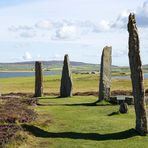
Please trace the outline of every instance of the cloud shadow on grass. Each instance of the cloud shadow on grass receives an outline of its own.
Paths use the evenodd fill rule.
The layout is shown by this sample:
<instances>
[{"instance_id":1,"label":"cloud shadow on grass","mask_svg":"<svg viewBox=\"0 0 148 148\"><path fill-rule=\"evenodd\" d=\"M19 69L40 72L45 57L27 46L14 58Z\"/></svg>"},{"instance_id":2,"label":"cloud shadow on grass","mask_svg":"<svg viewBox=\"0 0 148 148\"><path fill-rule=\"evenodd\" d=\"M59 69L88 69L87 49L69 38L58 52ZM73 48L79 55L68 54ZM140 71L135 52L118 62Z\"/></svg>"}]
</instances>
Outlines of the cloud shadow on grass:
<instances>
[{"instance_id":1,"label":"cloud shadow on grass","mask_svg":"<svg viewBox=\"0 0 148 148\"><path fill-rule=\"evenodd\" d=\"M48 132L44 130L32 125L27 125L25 124L21 126L25 129L25 130L30 132L31 133L36 137L49 138L66 138L75 139L92 140L100 141L113 140L121 140L130 138L138 135L138 133L133 129L127 129L129 130L119 132L106 134L92 133L86 133L70 132Z\"/></svg>"}]
</instances>

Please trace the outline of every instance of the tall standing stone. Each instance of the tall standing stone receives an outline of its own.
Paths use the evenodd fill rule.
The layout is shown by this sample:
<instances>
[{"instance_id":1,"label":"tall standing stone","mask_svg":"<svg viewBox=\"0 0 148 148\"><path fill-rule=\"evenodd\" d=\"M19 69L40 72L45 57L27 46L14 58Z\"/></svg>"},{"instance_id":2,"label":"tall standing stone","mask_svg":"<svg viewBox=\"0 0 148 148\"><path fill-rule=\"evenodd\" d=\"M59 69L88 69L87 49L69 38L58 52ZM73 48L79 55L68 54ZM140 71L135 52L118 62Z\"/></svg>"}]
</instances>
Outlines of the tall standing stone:
<instances>
[{"instance_id":1,"label":"tall standing stone","mask_svg":"<svg viewBox=\"0 0 148 148\"><path fill-rule=\"evenodd\" d=\"M135 108L136 118L136 130L142 135L146 135L147 133L147 121L145 105L145 98L144 81L142 69L142 64L140 56L140 47L138 32L136 24L135 16L134 14L130 14L129 17L128 25L129 39L129 60L131 72L131 76L133 92Z\"/></svg>"},{"instance_id":2,"label":"tall standing stone","mask_svg":"<svg viewBox=\"0 0 148 148\"><path fill-rule=\"evenodd\" d=\"M72 96L72 77L70 68L70 64L69 60L68 55L65 55L63 65L62 75L61 80L60 95L60 97L67 97Z\"/></svg>"},{"instance_id":3,"label":"tall standing stone","mask_svg":"<svg viewBox=\"0 0 148 148\"><path fill-rule=\"evenodd\" d=\"M111 80L111 67L112 59L111 57L112 47L106 47L108 46L104 47L102 54L101 60L100 75L99 93L99 101L106 100L108 101L110 97Z\"/></svg>"},{"instance_id":4,"label":"tall standing stone","mask_svg":"<svg viewBox=\"0 0 148 148\"><path fill-rule=\"evenodd\" d=\"M37 97L41 97L43 94L43 82L42 67L42 63L38 61L36 62L35 63L35 95L33 96Z\"/></svg>"}]
</instances>

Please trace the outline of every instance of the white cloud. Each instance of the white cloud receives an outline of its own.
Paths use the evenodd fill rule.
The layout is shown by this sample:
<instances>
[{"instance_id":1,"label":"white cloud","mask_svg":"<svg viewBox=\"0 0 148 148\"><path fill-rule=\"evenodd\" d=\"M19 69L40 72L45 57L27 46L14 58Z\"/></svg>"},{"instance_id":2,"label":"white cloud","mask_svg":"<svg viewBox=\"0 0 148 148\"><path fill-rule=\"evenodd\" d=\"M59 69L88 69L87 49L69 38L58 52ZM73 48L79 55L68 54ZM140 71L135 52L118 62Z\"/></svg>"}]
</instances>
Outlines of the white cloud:
<instances>
[{"instance_id":1,"label":"white cloud","mask_svg":"<svg viewBox=\"0 0 148 148\"><path fill-rule=\"evenodd\" d=\"M16 27L16 26L13 25L9 27L8 30L14 32L28 30L33 30L33 27L25 25L20 25Z\"/></svg>"},{"instance_id":2,"label":"white cloud","mask_svg":"<svg viewBox=\"0 0 148 148\"><path fill-rule=\"evenodd\" d=\"M126 28L127 27L128 17L130 13L130 10L124 10L117 18L114 23L112 23L111 27L114 28Z\"/></svg>"},{"instance_id":3,"label":"white cloud","mask_svg":"<svg viewBox=\"0 0 148 148\"><path fill-rule=\"evenodd\" d=\"M14 35L21 37L28 38L32 38L36 36L36 33L33 27L31 26L23 25L15 26L13 25L8 28L9 31L14 33Z\"/></svg>"},{"instance_id":4,"label":"white cloud","mask_svg":"<svg viewBox=\"0 0 148 148\"><path fill-rule=\"evenodd\" d=\"M24 31L20 33L20 37L28 38L32 38L36 36L36 32L32 31Z\"/></svg>"},{"instance_id":5,"label":"white cloud","mask_svg":"<svg viewBox=\"0 0 148 148\"><path fill-rule=\"evenodd\" d=\"M33 28L34 27L25 25L21 26L22 25L18 26L18 30L33 30Z\"/></svg>"},{"instance_id":6,"label":"white cloud","mask_svg":"<svg viewBox=\"0 0 148 148\"><path fill-rule=\"evenodd\" d=\"M140 27L148 27L148 0L146 0L143 4L142 6L138 7L137 11L136 12L136 16L138 24Z\"/></svg>"},{"instance_id":7,"label":"white cloud","mask_svg":"<svg viewBox=\"0 0 148 148\"><path fill-rule=\"evenodd\" d=\"M135 13L137 22L137 25L140 27L148 27L148 0L147 0L139 7L138 7L136 11L126 10L123 11L118 17L112 25L112 28L125 28L127 27L128 17L131 12L134 13Z\"/></svg>"},{"instance_id":8,"label":"white cloud","mask_svg":"<svg viewBox=\"0 0 148 148\"><path fill-rule=\"evenodd\" d=\"M92 31L97 32L108 31L110 28L110 22L105 20L101 20L98 24L94 26L94 30Z\"/></svg>"},{"instance_id":9,"label":"white cloud","mask_svg":"<svg viewBox=\"0 0 148 148\"><path fill-rule=\"evenodd\" d=\"M125 10L122 12L121 13L117 18L116 20L112 22L107 21L103 21L99 23L101 24L98 26L98 30L97 29L94 31L99 31L98 32L102 30L105 30L103 31L108 30L112 28L119 29L123 28L127 28L128 18L128 17L131 12L134 13L135 13L137 22L137 25L140 27L148 27L148 0L147 0L139 7L138 7L136 11L130 10Z\"/></svg>"},{"instance_id":10,"label":"white cloud","mask_svg":"<svg viewBox=\"0 0 148 148\"><path fill-rule=\"evenodd\" d=\"M138 7L137 12L139 15L144 16L148 16L148 0L147 0L141 5L143 6Z\"/></svg>"},{"instance_id":11,"label":"white cloud","mask_svg":"<svg viewBox=\"0 0 148 148\"><path fill-rule=\"evenodd\" d=\"M18 30L18 28L12 25L13 26L8 27L8 30L13 32L17 32Z\"/></svg>"},{"instance_id":12,"label":"white cloud","mask_svg":"<svg viewBox=\"0 0 148 148\"><path fill-rule=\"evenodd\" d=\"M113 29L123 29L127 28L128 16L131 11L132 10L125 10L114 20L101 20L97 23L90 20L77 20L63 19L55 21L46 19L44 20L39 21L33 25L31 26L25 25L13 26L13 25L9 27L9 31L14 32L16 37L31 38L33 38L37 40L41 40L42 39L47 41L52 40L72 40L81 39L85 36L88 37L88 35L93 35L93 33L98 33L105 32L109 31ZM148 0L146 0L140 7L139 6L135 12L138 27L148 27ZM45 31L49 29L49 32Z\"/></svg>"},{"instance_id":13,"label":"white cloud","mask_svg":"<svg viewBox=\"0 0 148 148\"><path fill-rule=\"evenodd\" d=\"M16 48L22 48L20 49L24 48L28 48L30 45L30 43L26 42L19 42L21 43L17 43L13 46Z\"/></svg>"},{"instance_id":14,"label":"white cloud","mask_svg":"<svg viewBox=\"0 0 148 148\"><path fill-rule=\"evenodd\" d=\"M37 54L36 58L34 60L42 61L43 59L40 54Z\"/></svg>"},{"instance_id":15,"label":"white cloud","mask_svg":"<svg viewBox=\"0 0 148 148\"><path fill-rule=\"evenodd\" d=\"M40 53L39 55L38 53L37 58L40 59L41 57Z\"/></svg>"},{"instance_id":16,"label":"white cloud","mask_svg":"<svg viewBox=\"0 0 148 148\"><path fill-rule=\"evenodd\" d=\"M68 39L72 40L78 38L78 28L76 26L72 25L66 25L68 24L64 25L56 31L55 37L52 39L57 39L70 40Z\"/></svg>"},{"instance_id":17,"label":"white cloud","mask_svg":"<svg viewBox=\"0 0 148 148\"><path fill-rule=\"evenodd\" d=\"M121 49L123 50L119 49L121 50L117 49L119 50L115 49L117 50L113 50L113 57L120 57L124 56L128 54L126 48L125 50Z\"/></svg>"},{"instance_id":18,"label":"white cloud","mask_svg":"<svg viewBox=\"0 0 148 148\"><path fill-rule=\"evenodd\" d=\"M23 59L26 60L31 60L32 58L31 54L29 52L25 52L23 56Z\"/></svg>"},{"instance_id":19,"label":"white cloud","mask_svg":"<svg viewBox=\"0 0 148 148\"><path fill-rule=\"evenodd\" d=\"M59 54L55 54L53 57L53 60L62 60L63 57Z\"/></svg>"},{"instance_id":20,"label":"white cloud","mask_svg":"<svg viewBox=\"0 0 148 148\"><path fill-rule=\"evenodd\" d=\"M51 21L47 20L43 20L35 24L36 27L42 29L52 29L53 25Z\"/></svg>"}]
</instances>

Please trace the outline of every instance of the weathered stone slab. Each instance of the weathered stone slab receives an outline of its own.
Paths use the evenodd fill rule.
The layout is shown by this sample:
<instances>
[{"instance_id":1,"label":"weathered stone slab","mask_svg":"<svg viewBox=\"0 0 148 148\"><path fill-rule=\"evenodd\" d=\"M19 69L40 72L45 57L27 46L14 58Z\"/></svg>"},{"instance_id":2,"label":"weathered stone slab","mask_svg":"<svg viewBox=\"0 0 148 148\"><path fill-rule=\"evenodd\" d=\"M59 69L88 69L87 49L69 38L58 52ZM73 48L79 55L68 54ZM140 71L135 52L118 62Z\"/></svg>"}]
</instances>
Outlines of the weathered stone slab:
<instances>
[{"instance_id":1,"label":"weathered stone slab","mask_svg":"<svg viewBox=\"0 0 148 148\"><path fill-rule=\"evenodd\" d=\"M62 75L61 80L60 95L60 97L68 97L72 96L72 84L73 86L72 80L72 76L71 72L69 59L68 55L65 55L63 65Z\"/></svg>"},{"instance_id":2,"label":"weathered stone slab","mask_svg":"<svg viewBox=\"0 0 148 148\"><path fill-rule=\"evenodd\" d=\"M99 93L99 101L103 100L107 100L108 101L110 97L111 79L111 70L112 56L111 58L112 47L106 47L108 46L104 47L102 54L101 60L100 75Z\"/></svg>"},{"instance_id":3,"label":"weathered stone slab","mask_svg":"<svg viewBox=\"0 0 148 148\"><path fill-rule=\"evenodd\" d=\"M145 103L145 98L144 81L142 68L142 64L140 54L140 47L138 31L137 29L135 16L134 14L130 14L129 17L128 25L129 39L129 60L131 72L131 76L133 92L135 109L136 117L136 130L142 135L146 135L147 133L147 121Z\"/></svg>"},{"instance_id":4,"label":"weathered stone slab","mask_svg":"<svg viewBox=\"0 0 148 148\"><path fill-rule=\"evenodd\" d=\"M35 95L33 96L38 97L44 96L43 95L43 80L42 67L42 63L38 61L36 62L35 63Z\"/></svg>"},{"instance_id":5,"label":"weathered stone slab","mask_svg":"<svg viewBox=\"0 0 148 148\"><path fill-rule=\"evenodd\" d=\"M119 104L119 105L124 102L128 104L129 105L134 105L134 100L132 96L121 96L123 97L115 96L111 96L109 100L110 103L113 104Z\"/></svg>"}]
</instances>

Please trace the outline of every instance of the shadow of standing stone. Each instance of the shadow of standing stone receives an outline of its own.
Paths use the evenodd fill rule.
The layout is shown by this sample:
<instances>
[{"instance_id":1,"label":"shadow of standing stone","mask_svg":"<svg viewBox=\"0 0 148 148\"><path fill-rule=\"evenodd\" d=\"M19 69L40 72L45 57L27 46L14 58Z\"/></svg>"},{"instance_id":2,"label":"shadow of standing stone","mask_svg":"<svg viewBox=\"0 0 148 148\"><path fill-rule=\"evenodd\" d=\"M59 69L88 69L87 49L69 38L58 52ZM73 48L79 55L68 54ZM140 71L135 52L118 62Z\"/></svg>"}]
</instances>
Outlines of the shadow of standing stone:
<instances>
[{"instance_id":1,"label":"shadow of standing stone","mask_svg":"<svg viewBox=\"0 0 148 148\"><path fill-rule=\"evenodd\" d=\"M133 91L134 101L136 117L136 131L140 133L142 135L146 135L147 133L147 121L146 110L145 106L146 106L145 102L145 98L144 81L142 68L142 64L140 54L140 47L138 31L136 24L136 22L135 15L131 13L129 16L128 26L129 38L129 59L131 74L132 85Z\"/></svg>"},{"instance_id":2,"label":"shadow of standing stone","mask_svg":"<svg viewBox=\"0 0 148 148\"><path fill-rule=\"evenodd\" d=\"M68 97L72 96L72 84L73 86L72 80L72 76L71 72L69 58L67 54L66 56L65 54L64 59L63 67L61 80L60 93L60 97Z\"/></svg>"},{"instance_id":3,"label":"shadow of standing stone","mask_svg":"<svg viewBox=\"0 0 148 148\"><path fill-rule=\"evenodd\" d=\"M42 67L42 63L38 61L36 61L35 64L35 95L33 96L38 97L44 96L43 95L43 80Z\"/></svg>"},{"instance_id":4,"label":"shadow of standing stone","mask_svg":"<svg viewBox=\"0 0 148 148\"><path fill-rule=\"evenodd\" d=\"M111 83L111 67L112 59L111 57L112 47L106 47L108 46L104 47L102 54L101 60L100 75L99 93L99 101L105 100L108 101L110 97L111 93L110 91Z\"/></svg>"}]
</instances>

